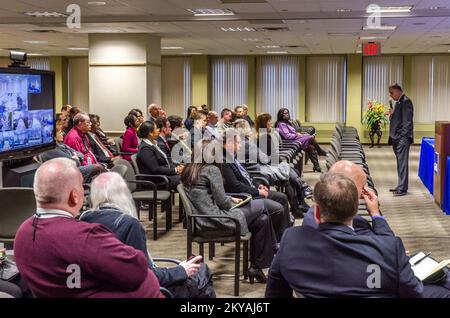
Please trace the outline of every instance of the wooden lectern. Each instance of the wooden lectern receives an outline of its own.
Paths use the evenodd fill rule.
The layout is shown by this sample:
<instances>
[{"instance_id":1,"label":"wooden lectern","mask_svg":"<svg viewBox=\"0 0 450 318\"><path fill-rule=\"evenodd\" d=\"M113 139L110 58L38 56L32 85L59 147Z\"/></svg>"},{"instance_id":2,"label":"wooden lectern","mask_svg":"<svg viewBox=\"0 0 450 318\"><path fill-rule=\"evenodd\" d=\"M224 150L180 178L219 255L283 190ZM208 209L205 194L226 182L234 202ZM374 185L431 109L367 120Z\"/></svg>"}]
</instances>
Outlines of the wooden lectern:
<instances>
[{"instance_id":1,"label":"wooden lectern","mask_svg":"<svg viewBox=\"0 0 450 318\"><path fill-rule=\"evenodd\" d=\"M447 156L450 156L450 121L437 121L435 124L435 145L434 152L435 150L434 163L434 193L435 201L441 206L443 197L444 189L444 183L446 164L446 160Z\"/></svg>"}]
</instances>

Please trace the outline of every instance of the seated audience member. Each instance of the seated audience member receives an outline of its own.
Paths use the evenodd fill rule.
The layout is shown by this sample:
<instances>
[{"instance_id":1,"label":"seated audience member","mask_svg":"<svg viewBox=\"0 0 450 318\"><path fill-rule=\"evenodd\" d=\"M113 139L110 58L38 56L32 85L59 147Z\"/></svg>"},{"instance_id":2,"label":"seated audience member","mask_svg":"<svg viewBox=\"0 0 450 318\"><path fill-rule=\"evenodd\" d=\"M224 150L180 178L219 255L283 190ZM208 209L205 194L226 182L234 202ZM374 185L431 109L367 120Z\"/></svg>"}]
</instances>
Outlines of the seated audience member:
<instances>
[{"instance_id":1,"label":"seated audience member","mask_svg":"<svg viewBox=\"0 0 450 318\"><path fill-rule=\"evenodd\" d=\"M62 132L63 137L64 139L66 128L67 130L68 124L68 117L62 113L57 113L55 116L55 125L56 129L60 129Z\"/></svg>"},{"instance_id":2,"label":"seated audience member","mask_svg":"<svg viewBox=\"0 0 450 318\"><path fill-rule=\"evenodd\" d=\"M93 164L82 166L81 164L84 160L84 155L63 143L63 133L62 129L57 127L56 130L56 148L44 152L40 155L41 161L45 162L52 159L59 158L67 158L73 160L79 169L82 174L83 178L83 183L90 183L93 177L107 170L100 164Z\"/></svg>"},{"instance_id":3,"label":"seated audience member","mask_svg":"<svg viewBox=\"0 0 450 318\"><path fill-rule=\"evenodd\" d=\"M143 123L145 120L143 113L140 109L135 108L131 110L130 111L128 114L129 115L131 114L136 116L137 117L139 121L139 125Z\"/></svg>"},{"instance_id":4,"label":"seated audience member","mask_svg":"<svg viewBox=\"0 0 450 318\"><path fill-rule=\"evenodd\" d=\"M123 140L122 147L121 151L128 153L137 153L139 144L139 140L138 138L137 131L140 126L140 121L134 114L130 114L125 117L124 122L125 126L127 127L125 132L123 136ZM131 161L131 155L127 154L122 154L122 158L128 161Z\"/></svg>"},{"instance_id":5,"label":"seated audience member","mask_svg":"<svg viewBox=\"0 0 450 318\"><path fill-rule=\"evenodd\" d=\"M307 211L309 208L304 200L305 199L302 187L302 181L296 171L285 162L281 162L275 165L271 165L270 157L260 150L252 136L253 132L248 122L244 119L238 119L233 124L234 127L240 135L241 139L241 146L238 154L238 158L245 158L245 162L241 163L247 171L254 171L263 174L272 184L281 185L286 187L286 193L289 199L293 215L302 218L303 216L303 212L302 207Z\"/></svg>"},{"instance_id":6,"label":"seated audience member","mask_svg":"<svg viewBox=\"0 0 450 318\"><path fill-rule=\"evenodd\" d=\"M115 298L134 297L163 297L159 290L160 286L155 275L148 267L147 259L142 252L121 242L103 225L84 222L75 219L83 203L84 195L81 174L72 160L64 158L58 158L46 162L40 166L36 172L33 186L37 205L36 213L22 224L16 234L14 245L14 255L19 271L34 295L39 298L72 298L101 297Z\"/></svg>"},{"instance_id":7,"label":"seated audience member","mask_svg":"<svg viewBox=\"0 0 450 318\"><path fill-rule=\"evenodd\" d=\"M161 117L154 121L157 127L160 131L160 133L156 140L158 146L166 155L168 159L172 160L171 155L171 148L168 142L171 136L172 129L170 123L165 117Z\"/></svg>"},{"instance_id":8,"label":"seated audience member","mask_svg":"<svg viewBox=\"0 0 450 318\"><path fill-rule=\"evenodd\" d=\"M90 119L91 123L91 130L87 134L94 154L98 162L100 162L112 168L112 163L114 156L112 152L103 144L101 140L96 133L100 123L97 118L98 116L94 114L89 114Z\"/></svg>"},{"instance_id":9,"label":"seated audience member","mask_svg":"<svg viewBox=\"0 0 450 318\"><path fill-rule=\"evenodd\" d=\"M191 130L193 125L194 117L196 115L197 111L198 110L196 106L189 106L187 110L187 115L186 119L184 123L185 128L190 131Z\"/></svg>"},{"instance_id":10,"label":"seated audience member","mask_svg":"<svg viewBox=\"0 0 450 318\"><path fill-rule=\"evenodd\" d=\"M186 142L186 140L190 134L183 126L183 121L181 117L176 115L172 115L167 118L170 123L171 131L171 137L167 140L172 152L175 146L176 147L175 151L178 155L179 161L181 162L185 160L187 163L190 159L192 153L192 149Z\"/></svg>"},{"instance_id":11,"label":"seated audience member","mask_svg":"<svg viewBox=\"0 0 450 318\"><path fill-rule=\"evenodd\" d=\"M279 248L271 266L266 291L266 298L280 297L291 298L294 292L305 297L450 297L450 279L443 286L425 285L416 278L412 270L401 239L386 230L384 235L357 235L353 227L353 220L357 212L359 201L358 191L353 181L341 174L327 173L321 176L314 189L314 195L316 202L315 217L319 225L317 230L307 225L286 230ZM367 188L363 195L370 215L379 215L378 200L374 192ZM388 227L386 221L380 217L373 226L379 228ZM378 269L376 272L372 269L375 264Z\"/></svg>"},{"instance_id":12,"label":"seated audience member","mask_svg":"<svg viewBox=\"0 0 450 318\"><path fill-rule=\"evenodd\" d=\"M339 160L328 171L334 173L339 173L347 177L354 182L357 189L359 198L363 200L367 182L367 176L360 166L352 162L345 160ZM388 227L386 222L383 221L383 227L376 227L376 223L379 222L377 214L372 216L372 222L373 226L371 226L369 222L359 215L355 215L353 222L353 227L356 233L360 235L383 235ZM314 207L311 207L305 215L302 226L309 226L317 228L318 224L314 216ZM393 231L389 229L389 234L393 236ZM372 212L368 211L369 215Z\"/></svg>"},{"instance_id":13,"label":"seated audience member","mask_svg":"<svg viewBox=\"0 0 450 318\"><path fill-rule=\"evenodd\" d=\"M233 113L230 109L226 108L224 108L221 112L221 118L219 121L217 125L217 130L220 132L218 133L223 133L227 128L231 128L232 127Z\"/></svg>"},{"instance_id":14,"label":"seated audience member","mask_svg":"<svg viewBox=\"0 0 450 318\"><path fill-rule=\"evenodd\" d=\"M235 112L237 119L242 119L246 120L249 124L252 129L254 125L254 123L248 114L248 107L245 105L241 105L236 107L235 108Z\"/></svg>"},{"instance_id":15,"label":"seated audience member","mask_svg":"<svg viewBox=\"0 0 450 318\"><path fill-rule=\"evenodd\" d=\"M241 139L239 135L234 129L231 128L226 130L222 137L224 156L222 168L222 172L224 177L224 186L226 191L230 193L248 193L254 198L266 198L265 204L270 214L274 213L282 216L273 221L275 230L277 235L277 241L279 241L284 230L293 224L294 220L289 211L288 197L283 193L272 191L264 184L257 186L253 184L253 180L237 158L237 154L241 145Z\"/></svg>"},{"instance_id":16,"label":"seated audience member","mask_svg":"<svg viewBox=\"0 0 450 318\"><path fill-rule=\"evenodd\" d=\"M80 108L75 106L75 107L68 108L68 113L67 122L68 120L67 126L64 132L65 134L65 135L73 128L74 124L74 118L77 114L81 112L81 110Z\"/></svg>"},{"instance_id":17,"label":"seated audience member","mask_svg":"<svg viewBox=\"0 0 450 318\"><path fill-rule=\"evenodd\" d=\"M61 114L62 114L64 118L68 118L70 114L70 110L72 109L72 106L68 104L66 105L61 107Z\"/></svg>"},{"instance_id":18,"label":"seated audience member","mask_svg":"<svg viewBox=\"0 0 450 318\"><path fill-rule=\"evenodd\" d=\"M99 140L103 145L105 147L109 150L108 151L112 153L112 155L117 155L116 152L116 147L112 147L116 144L113 138L108 138L104 132L101 128L100 120L100 116L92 114L92 116L90 113L91 127L91 133L95 134L96 136L96 140Z\"/></svg>"},{"instance_id":19,"label":"seated audience member","mask_svg":"<svg viewBox=\"0 0 450 318\"><path fill-rule=\"evenodd\" d=\"M241 235L245 235L249 231L251 232L250 257L251 266L249 270L249 279L252 284L255 279L261 283L265 283L266 279L262 269L270 266L276 247L277 240L270 218L275 218L282 210L281 206L276 210L267 209L268 199L256 199L245 205L233 209L232 207L243 200L226 195L223 183L224 177L221 173L220 164L211 163L217 157L215 151L221 152L221 144L217 141L200 141L202 145L202 153L201 162L188 163L183 171L181 179L187 195L193 207L194 214L203 215L230 216L239 220ZM209 219L197 218L195 224L197 232L205 237L223 235L229 235L235 232L235 223L227 219Z\"/></svg>"},{"instance_id":20,"label":"seated audience member","mask_svg":"<svg viewBox=\"0 0 450 318\"><path fill-rule=\"evenodd\" d=\"M209 105L203 104L200 106L202 111L207 114L208 113L212 110L211 109Z\"/></svg>"},{"instance_id":21,"label":"seated audience member","mask_svg":"<svg viewBox=\"0 0 450 318\"><path fill-rule=\"evenodd\" d=\"M312 162L314 166L313 171L321 172L320 164L319 163L317 154L322 156L326 156L326 152L322 150L315 140L315 137L308 134L303 134L296 132L295 128L290 124L290 116L288 108L283 108L278 111L277 117L277 121L275 124L275 128L277 128L281 137L286 140L294 141L300 145L302 149L307 153Z\"/></svg>"},{"instance_id":22,"label":"seated audience member","mask_svg":"<svg viewBox=\"0 0 450 318\"><path fill-rule=\"evenodd\" d=\"M207 124L206 115L202 112L197 112L195 116L193 117L194 121L192 128L190 131L190 140L191 148L194 148L194 145L198 143L199 141L203 139L203 135L204 129Z\"/></svg>"},{"instance_id":23,"label":"seated audience member","mask_svg":"<svg viewBox=\"0 0 450 318\"><path fill-rule=\"evenodd\" d=\"M217 112L213 111L209 111L206 118L207 122L204 133L204 137L207 139L215 139L219 138L219 133L217 129L217 124L219 120L219 118Z\"/></svg>"},{"instance_id":24,"label":"seated audience member","mask_svg":"<svg viewBox=\"0 0 450 318\"><path fill-rule=\"evenodd\" d=\"M73 120L73 128L68 132L64 138L64 143L76 151L80 152L84 157L83 161L81 163L82 167L83 166L99 163L98 162L93 152L89 139L87 135L91 128L91 122L88 114L84 113L78 113Z\"/></svg>"},{"instance_id":25,"label":"seated audience member","mask_svg":"<svg viewBox=\"0 0 450 318\"><path fill-rule=\"evenodd\" d=\"M142 140L139 146L136 159L141 174L152 174L165 175L169 180L169 187L171 190L176 188L180 181L180 174L185 166L179 165L175 166L171 159L159 148L156 141L160 133L160 130L157 126L154 121L146 121L141 126L139 130L139 136Z\"/></svg>"},{"instance_id":26,"label":"seated audience member","mask_svg":"<svg viewBox=\"0 0 450 318\"><path fill-rule=\"evenodd\" d=\"M153 121L157 119L157 118L161 116L160 112L161 112L162 109L160 105L156 104L150 104L148 108L149 118L148 120L153 120Z\"/></svg>"},{"instance_id":27,"label":"seated audience member","mask_svg":"<svg viewBox=\"0 0 450 318\"><path fill-rule=\"evenodd\" d=\"M112 172L100 174L92 183L90 190L90 198L92 206L92 210L86 211L80 216L80 220L90 223L96 223L101 224L113 232L120 241L143 252L147 259L149 268L154 272L161 286L165 287L174 292L183 287L189 292L188 287L183 285L188 283L188 278L197 274L201 265L197 263L201 261L202 257L198 256L188 261L183 261L177 266L167 268L157 266L150 255L147 248L147 240L145 230L137 218L136 208L131 194L125 181L119 174ZM193 283L192 279L189 284Z\"/></svg>"}]
</instances>

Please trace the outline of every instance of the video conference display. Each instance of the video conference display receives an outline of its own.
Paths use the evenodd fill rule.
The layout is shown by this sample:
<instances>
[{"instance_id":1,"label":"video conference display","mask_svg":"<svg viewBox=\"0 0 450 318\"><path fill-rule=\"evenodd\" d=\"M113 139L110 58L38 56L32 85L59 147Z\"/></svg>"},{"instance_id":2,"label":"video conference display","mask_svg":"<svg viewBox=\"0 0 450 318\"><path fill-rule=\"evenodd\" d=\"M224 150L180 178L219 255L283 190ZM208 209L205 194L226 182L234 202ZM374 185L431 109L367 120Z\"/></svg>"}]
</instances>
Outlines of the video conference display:
<instances>
[{"instance_id":1,"label":"video conference display","mask_svg":"<svg viewBox=\"0 0 450 318\"><path fill-rule=\"evenodd\" d=\"M48 144L54 142L54 95L53 90L54 80L53 73L47 72L42 72L22 70L12 73L11 70L0 69L0 154L6 152Z\"/></svg>"}]
</instances>

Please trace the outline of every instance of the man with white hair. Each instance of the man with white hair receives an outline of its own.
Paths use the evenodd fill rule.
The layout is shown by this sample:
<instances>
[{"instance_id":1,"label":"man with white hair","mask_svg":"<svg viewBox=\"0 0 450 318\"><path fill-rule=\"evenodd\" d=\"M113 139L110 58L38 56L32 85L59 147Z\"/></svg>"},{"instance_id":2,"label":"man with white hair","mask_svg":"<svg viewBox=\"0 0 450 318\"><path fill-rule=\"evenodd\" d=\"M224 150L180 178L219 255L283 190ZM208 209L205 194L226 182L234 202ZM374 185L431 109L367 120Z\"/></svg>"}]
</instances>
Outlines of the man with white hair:
<instances>
[{"instance_id":1,"label":"man with white hair","mask_svg":"<svg viewBox=\"0 0 450 318\"><path fill-rule=\"evenodd\" d=\"M156 277L148 268L146 258L142 252L120 242L108 229L101 225L83 222L76 219L83 202L84 194L81 175L74 162L66 158L56 158L48 161L41 165L36 172L33 186L37 205L36 213L22 224L17 232L14 243L15 261L28 286L36 297L51 298L55 297L72 298L99 297L162 297Z\"/></svg>"},{"instance_id":2,"label":"man with white hair","mask_svg":"<svg viewBox=\"0 0 450 318\"><path fill-rule=\"evenodd\" d=\"M197 280L187 282L188 278L196 275L199 270L202 256L197 256L188 261L183 261L177 266L167 268L165 267L158 267L154 262L148 251L146 234L144 229L137 217L136 208L132 196L124 179L118 174L114 172L108 172L102 174L95 178L91 185L90 197L92 205L92 210L86 211L80 216L80 220L91 223L102 224L112 231L121 242L143 252L147 259L149 268L154 272L161 286L165 287L172 291L176 298L177 292L183 284L192 285ZM186 285L183 290L188 291L189 289Z\"/></svg>"},{"instance_id":3,"label":"man with white hair","mask_svg":"<svg viewBox=\"0 0 450 318\"><path fill-rule=\"evenodd\" d=\"M162 111L162 107L160 105L152 103L148 107L149 119L147 120L155 120L159 117L160 117Z\"/></svg>"},{"instance_id":4,"label":"man with white hair","mask_svg":"<svg viewBox=\"0 0 450 318\"><path fill-rule=\"evenodd\" d=\"M219 116L217 112L213 111L209 111L207 115L207 124L205 128L204 137L208 139L216 139L219 137L219 133L217 129L217 124L219 120Z\"/></svg>"}]
</instances>

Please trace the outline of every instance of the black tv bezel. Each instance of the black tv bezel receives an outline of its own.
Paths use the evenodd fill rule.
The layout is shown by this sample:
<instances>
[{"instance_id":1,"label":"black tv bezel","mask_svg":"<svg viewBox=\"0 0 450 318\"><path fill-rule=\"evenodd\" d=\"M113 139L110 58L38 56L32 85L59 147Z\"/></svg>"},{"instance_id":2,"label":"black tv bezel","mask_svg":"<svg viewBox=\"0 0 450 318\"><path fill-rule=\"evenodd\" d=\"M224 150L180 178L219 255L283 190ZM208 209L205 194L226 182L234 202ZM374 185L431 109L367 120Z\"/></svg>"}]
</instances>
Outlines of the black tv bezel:
<instances>
[{"instance_id":1,"label":"black tv bezel","mask_svg":"<svg viewBox=\"0 0 450 318\"><path fill-rule=\"evenodd\" d=\"M4 152L0 152L0 161L28 158L34 156L43 152L47 150L52 149L56 147L55 132L56 134L56 122L54 118L56 113L55 106L56 101L55 94L55 72L53 71L31 69L31 68L10 67L8 68L0 68L0 73L19 74L40 75L44 74L51 75L53 90L52 98L53 102L53 142L44 144L31 146L26 148L17 149Z\"/></svg>"}]
</instances>

